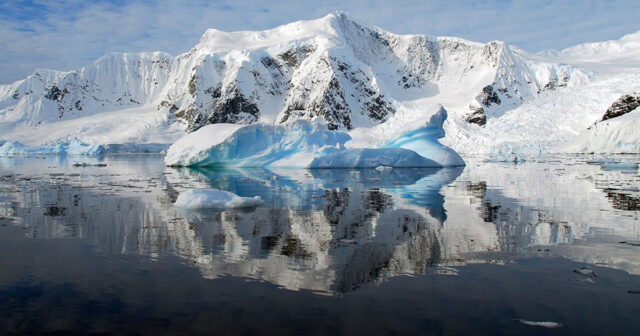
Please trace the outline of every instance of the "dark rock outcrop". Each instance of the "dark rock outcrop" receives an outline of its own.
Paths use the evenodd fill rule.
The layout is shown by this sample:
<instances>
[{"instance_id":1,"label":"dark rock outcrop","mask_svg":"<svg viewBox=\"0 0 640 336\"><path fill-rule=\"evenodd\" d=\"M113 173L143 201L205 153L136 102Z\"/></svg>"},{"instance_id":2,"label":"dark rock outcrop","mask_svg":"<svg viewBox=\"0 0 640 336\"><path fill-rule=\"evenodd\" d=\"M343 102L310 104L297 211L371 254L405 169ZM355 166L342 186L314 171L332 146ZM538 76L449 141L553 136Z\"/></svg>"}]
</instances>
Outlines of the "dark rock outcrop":
<instances>
[{"instance_id":1,"label":"dark rock outcrop","mask_svg":"<svg viewBox=\"0 0 640 336\"><path fill-rule=\"evenodd\" d=\"M483 88L482 93L478 96L481 100L481 102L484 106L488 107L493 104L500 105L501 101L497 93L491 85L488 85Z\"/></svg>"},{"instance_id":2,"label":"dark rock outcrop","mask_svg":"<svg viewBox=\"0 0 640 336\"><path fill-rule=\"evenodd\" d=\"M640 106L640 92L633 93L624 95L617 100L609 107L604 115L600 121L603 121L617 117L628 113L632 111Z\"/></svg>"},{"instance_id":3,"label":"dark rock outcrop","mask_svg":"<svg viewBox=\"0 0 640 336\"><path fill-rule=\"evenodd\" d=\"M480 126L484 126L486 123L487 118L486 117L484 110L481 106L476 108L472 108L472 111L466 115L465 120L469 123L471 123L476 124Z\"/></svg>"}]
</instances>

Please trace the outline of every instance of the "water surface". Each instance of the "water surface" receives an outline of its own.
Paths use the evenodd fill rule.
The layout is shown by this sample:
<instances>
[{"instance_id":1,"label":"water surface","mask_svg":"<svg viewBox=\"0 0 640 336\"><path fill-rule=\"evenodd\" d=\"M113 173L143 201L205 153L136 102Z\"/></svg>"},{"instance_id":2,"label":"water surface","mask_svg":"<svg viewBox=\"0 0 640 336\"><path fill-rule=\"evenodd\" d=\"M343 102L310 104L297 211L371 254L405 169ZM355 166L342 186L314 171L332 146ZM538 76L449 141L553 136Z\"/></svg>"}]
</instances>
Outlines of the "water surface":
<instances>
[{"instance_id":1,"label":"water surface","mask_svg":"<svg viewBox=\"0 0 640 336\"><path fill-rule=\"evenodd\" d=\"M467 158L468 167L451 169L335 170L180 169L164 167L159 156L130 156L85 159L88 163L105 162L106 167L72 167L72 161L61 157L0 159L0 331L27 333L150 333L349 334L359 333L458 334L635 334L640 328L640 209L640 183L635 156L614 157L618 165L604 164L598 158L558 157L519 164L485 162L480 158ZM171 206L178 194L190 188L218 188L244 196L261 196L266 204L248 209L185 211ZM521 324L516 319L557 322L563 326L552 329Z\"/></svg>"}]
</instances>

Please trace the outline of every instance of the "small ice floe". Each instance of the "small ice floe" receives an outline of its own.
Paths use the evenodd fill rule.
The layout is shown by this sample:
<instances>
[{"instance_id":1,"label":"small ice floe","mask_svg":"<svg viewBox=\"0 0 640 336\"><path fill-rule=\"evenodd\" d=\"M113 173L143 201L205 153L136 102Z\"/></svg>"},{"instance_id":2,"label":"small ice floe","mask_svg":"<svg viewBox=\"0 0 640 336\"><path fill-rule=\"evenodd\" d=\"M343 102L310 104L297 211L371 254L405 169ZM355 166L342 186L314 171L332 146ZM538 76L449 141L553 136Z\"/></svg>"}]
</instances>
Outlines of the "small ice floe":
<instances>
[{"instance_id":1,"label":"small ice floe","mask_svg":"<svg viewBox=\"0 0 640 336\"><path fill-rule=\"evenodd\" d=\"M576 282L579 282L589 284L596 284L596 281L589 277L584 277L586 278L575 279Z\"/></svg>"},{"instance_id":2,"label":"small ice floe","mask_svg":"<svg viewBox=\"0 0 640 336\"><path fill-rule=\"evenodd\" d=\"M381 172L389 171L393 170L393 167L381 165L377 167L374 169Z\"/></svg>"},{"instance_id":3,"label":"small ice floe","mask_svg":"<svg viewBox=\"0 0 640 336\"><path fill-rule=\"evenodd\" d=\"M105 163L98 163L80 162L74 161L72 164L72 166L77 167L91 167L89 166L98 167L105 167L108 165Z\"/></svg>"},{"instance_id":4,"label":"small ice floe","mask_svg":"<svg viewBox=\"0 0 640 336\"><path fill-rule=\"evenodd\" d=\"M180 194L174 204L174 206L182 208L191 209L218 208L238 208L255 206L264 203L260 196L250 197L241 197L235 194L226 191L215 189L197 189L186 191Z\"/></svg>"},{"instance_id":5,"label":"small ice floe","mask_svg":"<svg viewBox=\"0 0 640 336\"><path fill-rule=\"evenodd\" d=\"M580 268L573 270L573 272L583 276L592 277L597 277L597 276L596 272L587 267L580 267Z\"/></svg>"},{"instance_id":6,"label":"small ice floe","mask_svg":"<svg viewBox=\"0 0 640 336\"><path fill-rule=\"evenodd\" d=\"M521 319L513 319L513 321L520 323L524 325L531 326L543 327L550 328L555 328L562 327L562 324L557 322L547 321L532 321Z\"/></svg>"}]
</instances>

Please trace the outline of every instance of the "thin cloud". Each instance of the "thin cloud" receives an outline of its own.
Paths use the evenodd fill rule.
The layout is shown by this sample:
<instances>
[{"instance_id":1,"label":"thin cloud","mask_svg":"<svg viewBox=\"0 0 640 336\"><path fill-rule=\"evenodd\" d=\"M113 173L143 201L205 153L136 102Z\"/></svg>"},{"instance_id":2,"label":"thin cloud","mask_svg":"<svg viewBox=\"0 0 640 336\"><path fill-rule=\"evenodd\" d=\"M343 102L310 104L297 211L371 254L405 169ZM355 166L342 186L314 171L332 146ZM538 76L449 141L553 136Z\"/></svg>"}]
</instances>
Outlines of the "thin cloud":
<instances>
[{"instance_id":1,"label":"thin cloud","mask_svg":"<svg viewBox=\"0 0 640 336\"><path fill-rule=\"evenodd\" d=\"M440 36L457 36L481 42L502 40L530 51L553 48L558 49L585 42L613 39L640 29L636 16L640 11L640 2L633 0L589 1L562 0L550 1L487 0L481 2L468 0L454 1L412 1L408 0L378 1L327 0L312 3L293 0L276 1L268 4L254 0L188 1L136 1L128 0L68 1L58 2L31 0L9 0L0 4L0 83L8 83L25 77L38 68L72 70L92 62L107 52L116 51L136 52L162 50L175 55L186 51L195 44L208 27L227 31L242 30L262 30L292 21L314 19L339 9L395 33L419 33Z\"/></svg>"}]
</instances>

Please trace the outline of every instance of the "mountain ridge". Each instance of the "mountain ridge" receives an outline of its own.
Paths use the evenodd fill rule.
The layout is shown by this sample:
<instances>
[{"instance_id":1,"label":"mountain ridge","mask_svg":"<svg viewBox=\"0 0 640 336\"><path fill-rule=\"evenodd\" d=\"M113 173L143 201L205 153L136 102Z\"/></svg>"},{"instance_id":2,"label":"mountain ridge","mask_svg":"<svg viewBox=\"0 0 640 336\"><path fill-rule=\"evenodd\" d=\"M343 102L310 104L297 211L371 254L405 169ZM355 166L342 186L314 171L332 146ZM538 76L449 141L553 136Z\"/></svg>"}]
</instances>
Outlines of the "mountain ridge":
<instances>
[{"instance_id":1,"label":"mountain ridge","mask_svg":"<svg viewBox=\"0 0 640 336\"><path fill-rule=\"evenodd\" d=\"M147 128L158 127L153 140L162 139L163 129L172 128L172 137L166 137L165 142L173 142L180 129L189 132L211 123L283 123L322 116L330 129L348 130L380 124L402 108L425 108L423 104L443 104L453 118L447 123L450 145L455 148L455 140L472 137L475 130L500 119L506 113L546 93L570 86L579 86L593 77L593 71L566 63L555 63L499 41L484 44L454 37L438 37L417 34L397 35L367 24L342 12L336 12L316 20L298 21L263 31L224 32L209 28L192 50L175 57L162 52L138 53L108 53L92 64L75 71L63 72L38 70L25 79L0 87L0 130L9 135L26 134L28 129L126 109L137 111L154 120L139 123L145 128L132 134L150 132ZM98 137L86 134L79 125L67 135L96 142ZM148 138L132 135L125 139L115 137L113 141L146 142ZM23 131L11 133L9 125ZM99 139L110 138L104 133Z\"/></svg>"}]
</instances>

